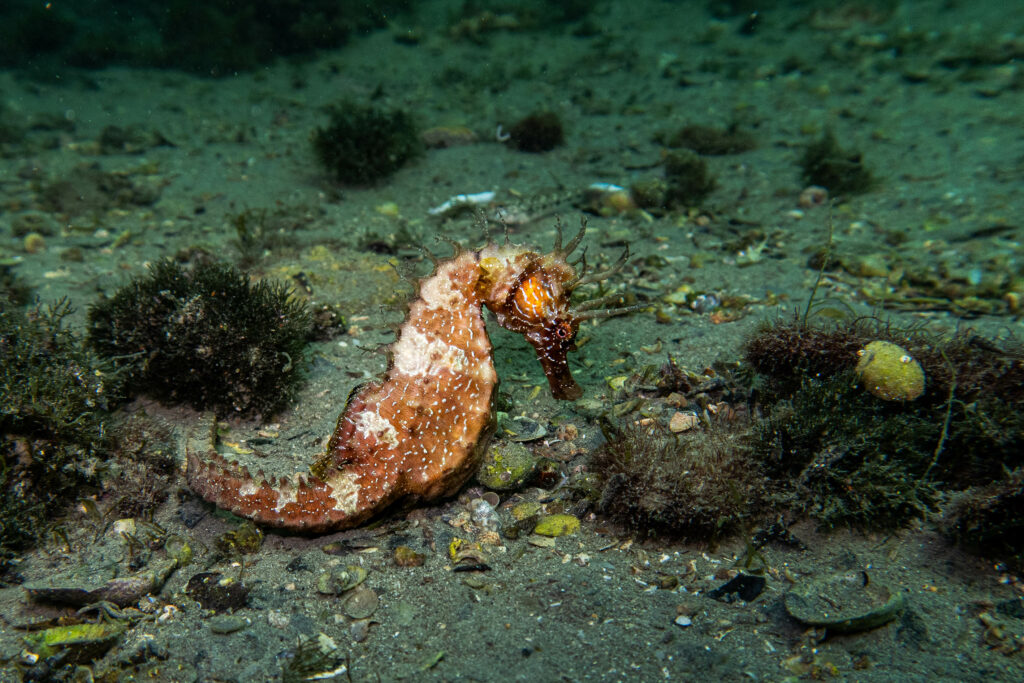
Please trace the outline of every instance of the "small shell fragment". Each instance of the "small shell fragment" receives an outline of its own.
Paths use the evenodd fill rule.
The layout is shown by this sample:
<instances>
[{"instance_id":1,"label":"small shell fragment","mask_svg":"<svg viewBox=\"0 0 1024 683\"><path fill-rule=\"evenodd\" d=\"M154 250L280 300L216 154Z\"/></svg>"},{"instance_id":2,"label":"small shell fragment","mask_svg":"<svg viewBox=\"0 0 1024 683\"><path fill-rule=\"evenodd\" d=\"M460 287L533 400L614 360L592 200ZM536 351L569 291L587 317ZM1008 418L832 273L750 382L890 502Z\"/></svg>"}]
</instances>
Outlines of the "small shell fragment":
<instances>
[{"instance_id":1,"label":"small shell fragment","mask_svg":"<svg viewBox=\"0 0 1024 683\"><path fill-rule=\"evenodd\" d=\"M360 585L352 590L349 594L344 603L343 608L345 615L353 619L365 619L371 616L376 610L379 604L379 599L376 593L371 589L364 585Z\"/></svg>"},{"instance_id":2,"label":"small shell fragment","mask_svg":"<svg viewBox=\"0 0 1024 683\"><path fill-rule=\"evenodd\" d=\"M484 205L494 201L496 194L493 190L470 194L462 194L454 195L438 206L428 209L428 214L435 216L444 216L461 209Z\"/></svg>"},{"instance_id":3,"label":"small shell fragment","mask_svg":"<svg viewBox=\"0 0 1024 683\"><path fill-rule=\"evenodd\" d=\"M336 567L327 570L318 577L316 584L317 592L326 595L339 595L354 588L364 581L368 573L366 569L357 565L349 565L343 569Z\"/></svg>"},{"instance_id":4,"label":"small shell fragment","mask_svg":"<svg viewBox=\"0 0 1024 683\"><path fill-rule=\"evenodd\" d=\"M697 415L691 412L676 411L672 416L669 423L669 430L674 433L678 433L690 430L699 425L699 419Z\"/></svg>"},{"instance_id":5,"label":"small shell fragment","mask_svg":"<svg viewBox=\"0 0 1024 683\"><path fill-rule=\"evenodd\" d=\"M542 438L547 435L547 429L537 421L524 416L516 416L505 422L503 426L509 440L516 442L524 442L533 441Z\"/></svg>"},{"instance_id":6,"label":"small shell fragment","mask_svg":"<svg viewBox=\"0 0 1024 683\"><path fill-rule=\"evenodd\" d=\"M789 615L808 626L825 628L834 633L850 633L869 630L885 624L895 619L904 607L904 596L901 591L891 589L883 583L871 580L865 571L852 571L818 578L800 580L784 597L784 605Z\"/></svg>"}]
</instances>

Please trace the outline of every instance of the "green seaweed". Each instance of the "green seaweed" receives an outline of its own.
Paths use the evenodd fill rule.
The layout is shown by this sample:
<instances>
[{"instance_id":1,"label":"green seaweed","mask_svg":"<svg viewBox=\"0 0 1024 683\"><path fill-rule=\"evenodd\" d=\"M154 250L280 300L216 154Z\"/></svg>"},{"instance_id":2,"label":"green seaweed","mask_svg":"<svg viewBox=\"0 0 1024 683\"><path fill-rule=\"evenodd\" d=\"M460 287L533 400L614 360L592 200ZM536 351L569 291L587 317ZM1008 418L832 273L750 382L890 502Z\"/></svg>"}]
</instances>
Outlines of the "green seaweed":
<instances>
[{"instance_id":1,"label":"green seaweed","mask_svg":"<svg viewBox=\"0 0 1024 683\"><path fill-rule=\"evenodd\" d=\"M167 259L153 264L147 274L136 277L110 297L95 304L89 310L89 344L125 371L127 390L133 394L146 394L169 403L186 403L197 409L211 409L221 414L272 414L286 407L302 383L303 351L311 333L311 317L305 304L293 298L286 286L268 281L249 282L248 277L226 263L201 263L190 269Z\"/></svg>"},{"instance_id":2,"label":"green seaweed","mask_svg":"<svg viewBox=\"0 0 1024 683\"><path fill-rule=\"evenodd\" d=\"M550 111L538 111L530 114L513 124L509 132L509 143L520 151L532 153L547 152L564 143L564 135L563 126L558 115Z\"/></svg>"},{"instance_id":3,"label":"green seaweed","mask_svg":"<svg viewBox=\"0 0 1024 683\"><path fill-rule=\"evenodd\" d=\"M228 76L287 56L308 55L317 50L342 46L354 32L384 27L412 4L409 0L392 0L370 3L353 0L251 0L242 4L234 0L210 0L201 4L185 0L163 0L151 3L39 3L28 0L8 0L0 5L0 64L21 66L52 74L57 63L97 69L110 64L150 65L185 70L208 76Z\"/></svg>"},{"instance_id":4,"label":"green seaweed","mask_svg":"<svg viewBox=\"0 0 1024 683\"><path fill-rule=\"evenodd\" d=\"M966 328L945 336L921 327L905 328L873 318L805 322L800 318L764 324L744 345L745 359L767 416L757 427L755 453L778 486L779 499L799 513L815 517L826 526L849 525L876 528L897 528L935 508L939 490L957 490L986 485L1003 477L1004 468L1024 467L1024 352L1015 341L986 339ZM854 370L862 348L877 339L902 345L921 365L927 380L925 394L911 402L882 401L859 386Z\"/></svg>"},{"instance_id":5,"label":"green seaweed","mask_svg":"<svg viewBox=\"0 0 1024 683\"><path fill-rule=\"evenodd\" d=\"M935 483L920 479L928 468L941 434L942 424L929 412L920 413L915 407L880 401L855 385L853 373L845 372L823 380L807 379L790 400L778 402L756 429L755 455L778 486L778 500L799 514L817 519L824 527L851 526L886 529L899 527L935 508Z\"/></svg>"},{"instance_id":6,"label":"green seaweed","mask_svg":"<svg viewBox=\"0 0 1024 683\"><path fill-rule=\"evenodd\" d=\"M687 124L672 134L662 134L658 136L659 140L669 147L678 148L688 148L699 154L706 155L725 155L741 153L756 148L756 141L752 134L740 129L738 124L734 123L726 128L720 128L697 124Z\"/></svg>"},{"instance_id":7,"label":"green seaweed","mask_svg":"<svg viewBox=\"0 0 1024 683\"><path fill-rule=\"evenodd\" d=\"M65 323L72 310L66 299L47 306L39 306L27 313L0 300L0 435L0 549L23 548L38 538L54 521L62 507L81 494L82 486L96 482L97 471L111 443L107 410L121 400L121 377L112 366L85 347Z\"/></svg>"},{"instance_id":8,"label":"green seaweed","mask_svg":"<svg viewBox=\"0 0 1024 683\"><path fill-rule=\"evenodd\" d=\"M874 186L875 180L863 163L861 153L857 151L846 151L839 144L832 130L827 130L819 139L812 142L806 148L800 162L802 169L803 179L806 183L825 187L833 194L854 194L866 192Z\"/></svg>"},{"instance_id":9,"label":"green seaweed","mask_svg":"<svg viewBox=\"0 0 1024 683\"><path fill-rule=\"evenodd\" d=\"M388 110L352 102L342 102L330 108L328 126L315 129L312 138L314 150L321 164L340 182L354 184L372 184L390 176L410 160L422 153L422 144L418 130L411 116L403 110Z\"/></svg>"},{"instance_id":10,"label":"green seaweed","mask_svg":"<svg viewBox=\"0 0 1024 683\"><path fill-rule=\"evenodd\" d=\"M597 477L597 509L613 521L646 536L666 535L713 543L743 528L757 511L764 496L764 480L746 442L746 425L718 425L706 431L675 435L656 423L648 425L627 424L608 431L608 441L593 454L590 467Z\"/></svg>"},{"instance_id":11,"label":"green seaweed","mask_svg":"<svg viewBox=\"0 0 1024 683\"><path fill-rule=\"evenodd\" d=\"M1004 475L1001 479L988 485L969 490L966 494L956 501L947 515L944 528L949 536L970 551L1002 560L1014 571L1024 571L1024 469L1018 469Z\"/></svg>"},{"instance_id":12,"label":"green seaweed","mask_svg":"<svg viewBox=\"0 0 1024 683\"><path fill-rule=\"evenodd\" d=\"M694 151L687 149L667 153L664 162L666 188L665 197L667 202L673 206L690 206L695 205L714 189L716 183L705 161Z\"/></svg>"},{"instance_id":13,"label":"green seaweed","mask_svg":"<svg viewBox=\"0 0 1024 683\"><path fill-rule=\"evenodd\" d=\"M11 304L22 307L30 301L32 289L13 271L13 266L18 264L16 260L9 260L5 262L0 260L0 298L4 305Z\"/></svg>"}]
</instances>

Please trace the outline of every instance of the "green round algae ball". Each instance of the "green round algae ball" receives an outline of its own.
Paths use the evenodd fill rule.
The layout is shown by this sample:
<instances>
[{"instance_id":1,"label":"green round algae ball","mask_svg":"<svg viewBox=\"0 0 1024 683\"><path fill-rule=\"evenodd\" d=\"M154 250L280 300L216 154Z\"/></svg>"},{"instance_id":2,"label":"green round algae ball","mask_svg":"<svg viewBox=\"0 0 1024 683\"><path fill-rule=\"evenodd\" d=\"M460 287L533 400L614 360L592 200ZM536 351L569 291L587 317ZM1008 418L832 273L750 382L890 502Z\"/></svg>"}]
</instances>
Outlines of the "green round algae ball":
<instances>
[{"instance_id":1,"label":"green round algae ball","mask_svg":"<svg viewBox=\"0 0 1024 683\"><path fill-rule=\"evenodd\" d=\"M925 377L921 365L901 346L885 341L872 341L858 352L860 359L855 369L856 373L870 393L879 398L892 401L908 401L916 399L924 393Z\"/></svg>"}]
</instances>

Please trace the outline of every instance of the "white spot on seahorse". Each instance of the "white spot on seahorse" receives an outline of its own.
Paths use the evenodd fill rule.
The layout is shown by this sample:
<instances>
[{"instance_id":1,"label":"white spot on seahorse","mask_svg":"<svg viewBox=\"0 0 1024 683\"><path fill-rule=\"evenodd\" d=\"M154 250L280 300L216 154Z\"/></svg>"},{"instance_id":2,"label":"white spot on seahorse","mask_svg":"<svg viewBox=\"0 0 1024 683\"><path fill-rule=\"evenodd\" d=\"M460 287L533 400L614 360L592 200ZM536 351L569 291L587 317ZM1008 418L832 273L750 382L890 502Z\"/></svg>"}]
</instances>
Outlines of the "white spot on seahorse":
<instances>
[{"instance_id":1,"label":"white spot on seahorse","mask_svg":"<svg viewBox=\"0 0 1024 683\"><path fill-rule=\"evenodd\" d=\"M327 478L326 483L331 489L330 498L335 501L335 509L351 515L358 510L360 486L356 482L356 477L354 473L341 471Z\"/></svg>"},{"instance_id":2,"label":"white spot on seahorse","mask_svg":"<svg viewBox=\"0 0 1024 683\"><path fill-rule=\"evenodd\" d=\"M246 497L254 495L260 492L261 488L260 482L257 482L251 479L246 479L239 487L237 496L242 497Z\"/></svg>"},{"instance_id":3,"label":"white spot on seahorse","mask_svg":"<svg viewBox=\"0 0 1024 683\"><path fill-rule=\"evenodd\" d=\"M413 328L408 326L402 330L401 336L392 348L394 363L394 371L410 376L435 375L441 370L448 370L459 375L469 363L464 350L439 339L432 338Z\"/></svg>"},{"instance_id":4,"label":"white spot on seahorse","mask_svg":"<svg viewBox=\"0 0 1024 683\"><path fill-rule=\"evenodd\" d=\"M424 281L420 288L419 296L428 309L435 309L458 310L470 303L466 299L465 294L454 286L453 279L455 267L451 262L440 267L436 275Z\"/></svg>"},{"instance_id":5,"label":"white spot on seahorse","mask_svg":"<svg viewBox=\"0 0 1024 683\"><path fill-rule=\"evenodd\" d=\"M274 511L280 513L287 504L297 503L297 488L292 481L282 481L276 490L277 496L276 505Z\"/></svg>"},{"instance_id":6,"label":"white spot on seahorse","mask_svg":"<svg viewBox=\"0 0 1024 683\"><path fill-rule=\"evenodd\" d=\"M372 436L378 441L393 447L398 445L398 433L394 426L377 412L370 410L364 410L357 415L354 421L355 428L361 436L366 437Z\"/></svg>"}]
</instances>

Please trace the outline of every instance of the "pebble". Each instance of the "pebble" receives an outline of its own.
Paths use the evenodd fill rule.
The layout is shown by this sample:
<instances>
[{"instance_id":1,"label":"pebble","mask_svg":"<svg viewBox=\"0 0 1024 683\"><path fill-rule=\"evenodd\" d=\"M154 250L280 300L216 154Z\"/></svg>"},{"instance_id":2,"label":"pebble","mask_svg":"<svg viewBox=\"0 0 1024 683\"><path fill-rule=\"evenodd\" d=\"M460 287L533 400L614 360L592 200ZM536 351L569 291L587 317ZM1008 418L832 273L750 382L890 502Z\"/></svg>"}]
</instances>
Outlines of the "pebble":
<instances>
[{"instance_id":1,"label":"pebble","mask_svg":"<svg viewBox=\"0 0 1024 683\"><path fill-rule=\"evenodd\" d=\"M497 512L492 504L482 498L476 498L470 501L471 519L477 526L487 530L495 530L499 528L501 520Z\"/></svg>"},{"instance_id":2,"label":"pebble","mask_svg":"<svg viewBox=\"0 0 1024 683\"><path fill-rule=\"evenodd\" d=\"M542 536L555 537L563 536L572 534L579 530L580 526L580 522L578 518L569 514L554 514L541 517L534 528L534 533Z\"/></svg>"},{"instance_id":3,"label":"pebble","mask_svg":"<svg viewBox=\"0 0 1024 683\"><path fill-rule=\"evenodd\" d=\"M409 626L415 622L417 614L417 610L415 606L409 602L403 601L390 603L389 613L397 626L404 627Z\"/></svg>"},{"instance_id":4,"label":"pebble","mask_svg":"<svg viewBox=\"0 0 1024 683\"><path fill-rule=\"evenodd\" d=\"M349 565L343 569L339 567L334 567L324 571L316 580L316 592L327 595L339 595L359 585L366 578L368 571L359 565Z\"/></svg>"},{"instance_id":5,"label":"pebble","mask_svg":"<svg viewBox=\"0 0 1024 683\"><path fill-rule=\"evenodd\" d=\"M527 500L512 507L512 517L520 521L532 517L541 511L541 504L531 500Z\"/></svg>"},{"instance_id":6,"label":"pebble","mask_svg":"<svg viewBox=\"0 0 1024 683\"><path fill-rule=\"evenodd\" d=\"M535 547L554 548L556 544L554 539L555 538L537 535L532 535L527 538L527 542Z\"/></svg>"},{"instance_id":7,"label":"pebble","mask_svg":"<svg viewBox=\"0 0 1024 683\"><path fill-rule=\"evenodd\" d=\"M506 422L503 426L510 441L515 442L533 441L544 437L547 433L547 429L537 421L524 416L517 416Z\"/></svg>"},{"instance_id":8,"label":"pebble","mask_svg":"<svg viewBox=\"0 0 1024 683\"><path fill-rule=\"evenodd\" d=\"M396 547L394 553L394 560L396 564L401 567L415 567L422 566L425 560L425 555L416 551L408 546L401 545Z\"/></svg>"},{"instance_id":9,"label":"pebble","mask_svg":"<svg viewBox=\"0 0 1024 683\"><path fill-rule=\"evenodd\" d=\"M519 442L500 442L489 447L483 457L483 461L477 475L478 482L487 488L496 491L510 491L519 489L536 473L538 457Z\"/></svg>"},{"instance_id":10,"label":"pebble","mask_svg":"<svg viewBox=\"0 0 1024 683\"><path fill-rule=\"evenodd\" d=\"M670 419L669 426L670 431L674 433L678 433L689 430L695 427L699 424L699 419L697 415L691 412L684 412L676 411Z\"/></svg>"},{"instance_id":11,"label":"pebble","mask_svg":"<svg viewBox=\"0 0 1024 683\"><path fill-rule=\"evenodd\" d=\"M887 341L872 341L858 352L860 359L855 369L856 373L868 392L881 399L889 401L912 401L925 392L925 376L921 365L902 347Z\"/></svg>"},{"instance_id":12,"label":"pebble","mask_svg":"<svg viewBox=\"0 0 1024 683\"><path fill-rule=\"evenodd\" d=\"M361 643L365 641L369 634L369 628L371 623L369 619L360 619L353 622L350 627L350 635L353 642Z\"/></svg>"},{"instance_id":13,"label":"pebble","mask_svg":"<svg viewBox=\"0 0 1024 683\"><path fill-rule=\"evenodd\" d=\"M23 247L26 253L33 254L39 253L46 250L46 240L40 233L32 232L23 237Z\"/></svg>"},{"instance_id":14,"label":"pebble","mask_svg":"<svg viewBox=\"0 0 1024 683\"><path fill-rule=\"evenodd\" d=\"M379 600L377 594L371 589L362 584L351 591L343 606L343 610L346 616L355 619L365 619L371 616L376 610L379 604Z\"/></svg>"},{"instance_id":15,"label":"pebble","mask_svg":"<svg viewBox=\"0 0 1024 683\"><path fill-rule=\"evenodd\" d=\"M277 610L269 610L267 613L267 617L269 625L276 628L283 629L289 625L290 621L289 615Z\"/></svg>"},{"instance_id":16,"label":"pebble","mask_svg":"<svg viewBox=\"0 0 1024 683\"><path fill-rule=\"evenodd\" d=\"M235 615L221 615L212 618L208 621L210 632L217 634L227 634L239 631L249 625L249 619Z\"/></svg>"}]
</instances>

